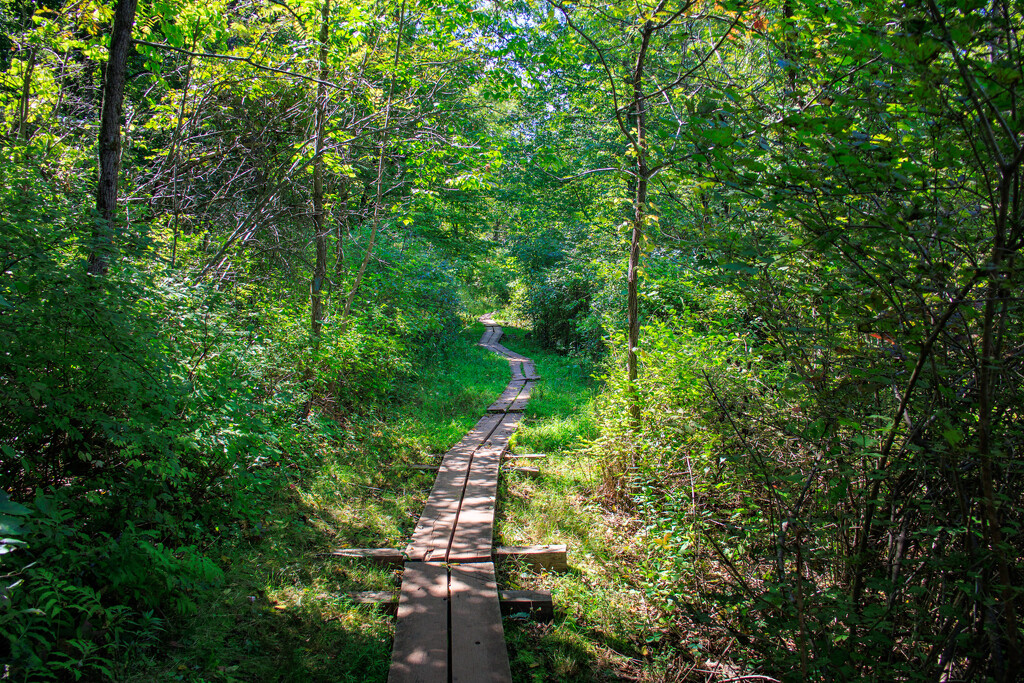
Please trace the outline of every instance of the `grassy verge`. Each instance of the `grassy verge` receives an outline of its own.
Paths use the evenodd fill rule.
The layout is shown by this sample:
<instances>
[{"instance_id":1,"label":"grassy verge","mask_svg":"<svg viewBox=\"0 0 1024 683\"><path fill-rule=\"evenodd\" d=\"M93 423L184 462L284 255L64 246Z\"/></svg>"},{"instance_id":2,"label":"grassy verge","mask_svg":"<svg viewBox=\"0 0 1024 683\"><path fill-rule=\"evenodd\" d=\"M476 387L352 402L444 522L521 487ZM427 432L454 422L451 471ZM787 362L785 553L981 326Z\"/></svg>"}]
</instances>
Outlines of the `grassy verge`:
<instances>
[{"instance_id":1,"label":"grassy verge","mask_svg":"<svg viewBox=\"0 0 1024 683\"><path fill-rule=\"evenodd\" d=\"M533 394L522 426L513 438L513 451L546 453L540 478L530 479L517 475L504 476L499 500L498 541L505 545L565 543L568 547L570 571L560 574L511 569L498 578L502 586L514 589L546 589L552 592L558 616L552 624L536 624L508 619L505 624L514 681L535 683L573 681L656 680L665 666L654 653L653 641L657 635L642 593L631 586L629 569L637 564L628 541L636 532L634 519L602 504L599 490L601 470L598 461L586 451L586 443L595 436L596 425L589 408L596 389L586 363L541 350L530 342L523 329L508 326L502 344L533 359L543 380Z\"/></svg>"},{"instance_id":2,"label":"grassy verge","mask_svg":"<svg viewBox=\"0 0 1024 683\"><path fill-rule=\"evenodd\" d=\"M456 346L421 369L418 379L401 388L400 400L386 410L362 415L340 415L312 420L308 426L317 451L282 468L278 482L251 502L260 512L259 521L221 530L220 559L226 581L199 597L200 611L183 630L174 632L124 679L135 681L385 681L389 664L393 622L377 608L352 604L345 596L351 590L396 590L399 573L323 554L338 547L402 547L410 535L433 482L434 473L408 469L407 464L435 462L429 455L443 453L469 430L508 382L507 363L475 346L483 327L476 323L465 330ZM628 542L635 534L635 520L600 503L601 466L584 448L597 429L589 407L596 389L587 363L546 352L532 345L521 328L506 327L505 345L534 359L543 380L535 389L523 425L512 440L515 452L547 452L538 480L510 474L501 480L496 542L506 545L565 543L569 546L570 572L560 575L507 567L498 579L503 588L551 589L559 616L549 625L509 619L504 623L515 682L653 680L668 667L653 640L658 633L643 597L629 582L630 568L640 566Z\"/></svg>"},{"instance_id":3,"label":"grassy verge","mask_svg":"<svg viewBox=\"0 0 1024 683\"><path fill-rule=\"evenodd\" d=\"M306 442L316 444L316 450L280 468L280 476L251 502L256 521L217 531L222 534L216 550L226 581L196 597L199 611L183 629L167 633L163 645L148 652L146 660L136 660L122 678L132 681L386 681L393 630L392 621L375 607L355 605L344 596L350 591L395 589L399 575L367 564L323 555L340 547L402 547L407 541L432 485L434 473L408 469L407 464L430 462L429 454L443 453L466 433L508 382L507 363L475 346L482 333L482 324L465 329L457 344L419 370L419 378L400 389L398 401L387 409L363 415L335 415L310 420Z\"/></svg>"}]
</instances>

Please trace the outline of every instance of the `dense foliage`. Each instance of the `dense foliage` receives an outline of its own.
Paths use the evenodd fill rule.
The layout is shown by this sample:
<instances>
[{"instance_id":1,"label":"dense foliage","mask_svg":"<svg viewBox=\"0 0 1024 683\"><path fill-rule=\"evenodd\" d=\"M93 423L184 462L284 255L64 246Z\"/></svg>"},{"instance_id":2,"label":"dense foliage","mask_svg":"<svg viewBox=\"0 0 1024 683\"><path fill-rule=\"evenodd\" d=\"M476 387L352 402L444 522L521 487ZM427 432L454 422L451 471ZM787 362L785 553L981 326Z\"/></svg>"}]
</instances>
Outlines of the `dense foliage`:
<instances>
[{"instance_id":1,"label":"dense foliage","mask_svg":"<svg viewBox=\"0 0 1024 683\"><path fill-rule=\"evenodd\" d=\"M638 579L663 610L665 630L683 644L696 633L722 647L731 642L757 670L795 679L1012 680L1020 659L1021 438L1020 287L1022 129L1017 95L1023 64L1019 50L1020 8L1006 3L825 4L788 1L753 5L553 3L534 34L552 106L532 159L548 182L534 184L538 205L552 207L542 230L525 226L517 248L526 255L520 309L543 326L537 338L557 347L588 336L595 317L611 337L605 391L598 405L602 434L591 449L605 458L609 494L635 505L648 530ZM640 270L639 302L627 306L623 267ZM587 248L574 264L587 288L575 290L561 254Z\"/></svg>"},{"instance_id":2,"label":"dense foliage","mask_svg":"<svg viewBox=\"0 0 1024 683\"><path fill-rule=\"evenodd\" d=\"M1017 96L1024 76L1024 8L1009 2L762 2L463 3L334 1L247 3L160 1L134 8L125 69L110 58L112 18L130 3L2 0L0 18L0 594L5 674L13 680L126 679L159 655L160 634L180 627L224 578L224 530L263 527L267 500L327 444L353 440L352 421L402 400L422 364L452 351L467 308L496 303L532 325L532 344L601 364L602 389L579 439L604 468L600 501L633 514L644 532L630 542L641 565L622 569L659 613L658 626L644 640L695 659L700 648L753 674L792 680L1013 680L1021 665L1022 428L1022 288L1024 116ZM104 204L96 161L114 160L117 211ZM115 79L124 78L122 120L100 116ZM113 121L120 150L98 143Z\"/></svg>"}]
</instances>

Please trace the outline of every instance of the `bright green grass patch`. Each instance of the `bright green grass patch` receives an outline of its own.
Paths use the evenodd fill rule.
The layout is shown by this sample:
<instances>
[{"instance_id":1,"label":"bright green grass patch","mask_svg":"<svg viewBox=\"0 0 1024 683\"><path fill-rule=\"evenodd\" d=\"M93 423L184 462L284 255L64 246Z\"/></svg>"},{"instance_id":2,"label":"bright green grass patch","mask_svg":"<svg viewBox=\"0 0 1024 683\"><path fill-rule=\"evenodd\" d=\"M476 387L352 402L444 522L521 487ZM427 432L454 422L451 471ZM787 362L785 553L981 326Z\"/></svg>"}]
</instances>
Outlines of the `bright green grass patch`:
<instances>
[{"instance_id":1,"label":"bright green grass patch","mask_svg":"<svg viewBox=\"0 0 1024 683\"><path fill-rule=\"evenodd\" d=\"M508 619L504 623L515 682L609 681L632 679L642 670L647 637L652 631L650 612L645 607L643 595L632 586L623 568L634 563L628 539L635 536L634 521L602 505L598 489L602 480L600 464L587 452L588 442L598 435L590 405L597 390L586 361L547 352L530 343L522 329L507 327L502 344L533 359L542 378L532 393L523 423L513 439L514 452L546 453L548 457L536 463L543 473L536 480L513 474L502 478L495 541L505 545L567 544L570 568L566 574L534 573L527 569L506 568L498 579L502 588L551 590L558 615L553 624L535 624Z\"/></svg>"},{"instance_id":2,"label":"bright green grass patch","mask_svg":"<svg viewBox=\"0 0 1024 683\"><path fill-rule=\"evenodd\" d=\"M223 529L215 549L207 549L225 572L225 583L195 597L200 610L180 632L167 633L163 647L149 652L149 660L137 660L123 678L132 681L287 681L386 681L394 626L390 618L375 607L355 605L345 597L349 591L397 589L398 573L368 563L331 557L327 553L336 548L405 546L434 481L434 473L408 469L407 464L430 462L429 454L443 454L466 434L508 383L508 363L476 345L484 329L478 322L462 332L457 342L417 370L417 378L397 388L395 401L365 414L340 414L326 401L303 428L303 452L278 466L279 476L266 479L274 484L252 499L253 520Z\"/></svg>"}]
</instances>

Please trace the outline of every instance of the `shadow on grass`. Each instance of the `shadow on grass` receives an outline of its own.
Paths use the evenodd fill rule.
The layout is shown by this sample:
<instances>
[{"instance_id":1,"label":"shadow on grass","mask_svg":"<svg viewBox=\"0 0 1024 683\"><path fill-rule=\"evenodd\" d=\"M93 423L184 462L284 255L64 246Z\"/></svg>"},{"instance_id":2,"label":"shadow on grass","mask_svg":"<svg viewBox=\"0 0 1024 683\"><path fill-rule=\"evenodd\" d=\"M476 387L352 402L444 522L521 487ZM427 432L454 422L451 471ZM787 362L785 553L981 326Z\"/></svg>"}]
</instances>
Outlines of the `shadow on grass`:
<instances>
[{"instance_id":1,"label":"shadow on grass","mask_svg":"<svg viewBox=\"0 0 1024 683\"><path fill-rule=\"evenodd\" d=\"M352 603L346 595L348 591L385 588L394 584L391 571L322 555L328 549L348 545L348 539L370 535L374 531L356 521L346 527L332 528L322 520L322 510L308 504L295 486L283 479L279 486L250 501L266 513L260 523L237 525L231 538L223 538L216 559L224 571L224 583L194 596L199 610L177 631L167 633L162 649L149 653L149 662L138 662L124 681L180 681L222 683L238 681L340 681L365 682L386 680L393 632L390 618L374 607Z\"/></svg>"}]
</instances>

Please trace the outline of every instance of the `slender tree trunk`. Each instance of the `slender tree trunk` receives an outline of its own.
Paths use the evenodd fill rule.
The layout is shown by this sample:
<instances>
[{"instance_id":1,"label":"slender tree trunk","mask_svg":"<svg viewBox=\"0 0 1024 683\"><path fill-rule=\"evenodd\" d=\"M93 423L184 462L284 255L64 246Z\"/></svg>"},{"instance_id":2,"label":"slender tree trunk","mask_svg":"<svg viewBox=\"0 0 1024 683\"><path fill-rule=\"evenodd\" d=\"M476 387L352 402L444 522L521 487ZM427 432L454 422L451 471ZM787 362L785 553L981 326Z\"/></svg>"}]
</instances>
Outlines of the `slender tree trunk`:
<instances>
[{"instance_id":1,"label":"slender tree trunk","mask_svg":"<svg viewBox=\"0 0 1024 683\"><path fill-rule=\"evenodd\" d=\"M19 105L19 113L17 125L17 136L25 142L28 142L29 138L27 123L29 112L32 79L37 57L37 51L34 49L29 52L29 57L27 61L23 77L22 90Z\"/></svg>"},{"instance_id":2,"label":"slender tree trunk","mask_svg":"<svg viewBox=\"0 0 1024 683\"><path fill-rule=\"evenodd\" d=\"M647 21L644 25L641 44L632 79L632 99L629 123L633 130L629 132L635 135L635 188L630 249L627 272L628 353L627 358L627 384L630 418L633 429L639 429L641 422L640 401L637 386L638 374L639 315L638 306L639 264L644 227L647 215L648 188L650 176L646 135L646 103L643 91L643 82L647 50L654 31L653 22Z\"/></svg>"},{"instance_id":3,"label":"slender tree trunk","mask_svg":"<svg viewBox=\"0 0 1024 683\"><path fill-rule=\"evenodd\" d=\"M1016 680L1016 672L1020 662L1015 596L1002 528L999 498L995 488L993 428L993 411L996 400L995 394L1002 372L1002 331L1006 314L1008 294L1005 285L1010 273L1006 266L1012 252L1007 246L1007 224L1011 201L1010 196L1017 172L1017 167L1004 168L1000 184L999 211L985 297L982 355L978 383L979 402L978 431L980 466L980 476L986 525L986 540L996 561L1000 589L999 598L1001 605L1004 629L1000 634L1005 640L1007 651L1005 670L999 673L998 680Z\"/></svg>"},{"instance_id":4,"label":"slender tree trunk","mask_svg":"<svg viewBox=\"0 0 1024 683\"><path fill-rule=\"evenodd\" d=\"M323 153L327 110L327 94L325 82L328 69L327 61L329 32L330 0L323 0L321 8L320 45L319 58L319 82L317 88L316 119L316 144L314 165L313 214L315 254L315 264L311 284L311 328L314 335L318 337L322 328L323 306L322 295L326 274L327 245L326 240L323 175L324 171Z\"/></svg>"},{"instance_id":5,"label":"slender tree trunk","mask_svg":"<svg viewBox=\"0 0 1024 683\"><path fill-rule=\"evenodd\" d=\"M181 209L181 199L178 186L180 146L184 124L186 108L190 88L194 57L190 55L186 66L184 79L181 91L181 100L179 104L176 128L169 152L169 156L172 167L172 198L173 210L172 223L171 268L175 268L179 233L179 225ZM192 43L192 50L196 50L196 39Z\"/></svg>"},{"instance_id":6,"label":"slender tree trunk","mask_svg":"<svg viewBox=\"0 0 1024 683\"><path fill-rule=\"evenodd\" d=\"M373 252L379 221L380 208L382 203L384 162L394 90L395 80L400 53L401 43L405 14L405 5L404 0L399 13L393 67L385 109L385 113L379 152L376 181L376 199L374 207L370 234L365 253L358 270L353 284L346 298L342 316L343 325L347 319L352 305Z\"/></svg>"},{"instance_id":7,"label":"slender tree trunk","mask_svg":"<svg viewBox=\"0 0 1024 683\"><path fill-rule=\"evenodd\" d=\"M96 200L96 206L100 220L93 232L94 244L88 263L88 272L95 275L105 274L115 247L114 238L114 225L118 194L118 182L121 152L120 125L126 76L126 64L131 45L131 37L138 0L118 0L111 32L108 62L105 69L104 90L99 138L99 179Z\"/></svg>"}]
</instances>

